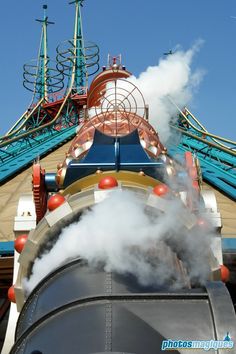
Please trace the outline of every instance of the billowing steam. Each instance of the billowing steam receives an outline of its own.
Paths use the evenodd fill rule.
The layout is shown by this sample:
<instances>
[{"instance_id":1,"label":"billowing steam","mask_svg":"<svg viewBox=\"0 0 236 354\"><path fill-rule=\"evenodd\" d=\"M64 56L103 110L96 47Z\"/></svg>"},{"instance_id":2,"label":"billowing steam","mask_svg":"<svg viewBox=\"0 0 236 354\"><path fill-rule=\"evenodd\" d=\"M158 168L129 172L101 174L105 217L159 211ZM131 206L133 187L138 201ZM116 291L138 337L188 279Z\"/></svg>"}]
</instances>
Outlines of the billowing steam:
<instances>
[{"instance_id":1,"label":"billowing steam","mask_svg":"<svg viewBox=\"0 0 236 354\"><path fill-rule=\"evenodd\" d=\"M148 67L146 71L140 74L137 78L133 76L131 80L142 92L146 101L149 106L150 114L150 122L158 132L164 144L170 135L169 124L170 119L177 115L177 109L168 98L170 97L181 109L190 102L193 96L194 89L197 88L203 77L204 71L199 69L195 71L192 71L191 66L194 56L199 50L204 41L199 40L190 49L185 52L181 50L177 50L174 54L169 55L165 58L160 60L157 66Z\"/></svg>"},{"instance_id":2,"label":"billowing steam","mask_svg":"<svg viewBox=\"0 0 236 354\"><path fill-rule=\"evenodd\" d=\"M178 272L171 248L183 256L185 266L187 267L191 278L203 283L207 278L209 272L208 261L209 238L193 228L191 232L184 230L181 217L186 211L179 200L175 200L170 203L166 212L158 215L148 212L144 204L137 195L129 191L121 191L117 190L110 193L108 198L94 206L91 210L84 212L79 222L76 222L65 228L52 249L41 257L35 260L30 279L25 281L25 288L28 293L37 285L40 280L53 270L68 260L79 256L88 261L91 266L96 266L102 263L106 271L113 271L123 274L134 274L141 285L161 285L165 284L177 288L183 286L183 280Z\"/></svg>"}]
</instances>

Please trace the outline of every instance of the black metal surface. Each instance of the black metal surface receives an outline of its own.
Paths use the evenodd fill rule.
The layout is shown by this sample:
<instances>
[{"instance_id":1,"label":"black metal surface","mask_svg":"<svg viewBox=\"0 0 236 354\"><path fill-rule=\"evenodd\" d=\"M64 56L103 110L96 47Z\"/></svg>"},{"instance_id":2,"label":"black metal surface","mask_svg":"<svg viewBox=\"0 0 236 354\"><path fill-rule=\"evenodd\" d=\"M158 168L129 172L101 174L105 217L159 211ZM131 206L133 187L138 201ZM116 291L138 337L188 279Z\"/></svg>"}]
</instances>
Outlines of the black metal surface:
<instances>
[{"instance_id":1,"label":"black metal surface","mask_svg":"<svg viewBox=\"0 0 236 354\"><path fill-rule=\"evenodd\" d=\"M163 288L158 289L141 287L132 277L119 276L111 273L106 273L102 270L89 268L87 264L79 260L75 260L70 263L58 269L42 281L32 293L25 305L19 318L17 330L17 340L10 353L29 354L36 350L46 354L52 353L63 354L127 353L138 354L161 354L161 342L166 339L199 340L223 339L227 332L235 339L235 317L228 293L223 283L219 282L209 283L206 289L183 289L178 292L167 291ZM178 350L169 350L168 352L177 354L184 351ZM185 354L190 354L191 350L184 349ZM203 350L195 350L195 354L200 354ZM227 353L234 353L229 349Z\"/></svg>"},{"instance_id":2,"label":"black metal surface","mask_svg":"<svg viewBox=\"0 0 236 354\"><path fill-rule=\"evenodd\" d=\"M170 332L174 338L181 338L183 335L190 340L206 340L210 338L214 338L214 334L212 330L212 321L208 307L207 300L200 299L183 301L180 296L178 300L168 299L170 300L150 299L146 296L145 299L136 300L131 298L96 299L92 302L88 303L74 303L61 308L49 314L29 328L16 344L15 347L11 353L29 353L36 348L44 353L81 353L86 354L104 350L111 341L111 346L110 350L140 354L144 353L151 354L157 354L161 353L160 347L163 340L169 338ZM111 305L112 321L108 323L106 315L107 305ZM178 353L178 351L172 351L172 353ZM191 324L188 322L191 317ZM201 328L198 327L201 322ZM109 331L106 330L109 325Z\"/></svg>"},{"instance_id":3,"label":"black metal surface","mask_svg":"<svg viewBox=\"0 0 236 354\"><path fill-rule=\"evenodd\" d=\"M101 296L116 294L151 294L161 292L161 298L165 297L165 293L167 289L159 287L144 287L137 283L136 277L128 276L123 276L116 274L106 273L102 270L89 268L85 262L80 259L76 259L58 269L50 274L33 290L21 312L19 318L16 333L16 339L18 339L26 329L36 321L53 310L59 307L77 300ZM191 295L202 290L188 290ZM187 289L181 296L186 297L188 294Z\"/></svg>"}]
</instances>

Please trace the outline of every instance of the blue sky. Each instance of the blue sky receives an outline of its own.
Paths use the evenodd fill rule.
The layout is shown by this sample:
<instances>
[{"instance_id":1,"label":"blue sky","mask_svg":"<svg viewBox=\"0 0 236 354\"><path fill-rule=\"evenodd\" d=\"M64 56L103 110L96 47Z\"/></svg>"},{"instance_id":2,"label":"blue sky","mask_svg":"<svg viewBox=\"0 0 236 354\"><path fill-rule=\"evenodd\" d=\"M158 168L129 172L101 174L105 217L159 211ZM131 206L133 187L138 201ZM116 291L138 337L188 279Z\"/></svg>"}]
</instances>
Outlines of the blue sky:
<instances>
[{"instance_id":1,"label":"blue sky","mask_svg":"<svg viewBox=\"0 0 236 354\"><path fill-rule=\"evenodd\" d=\"M101 53L101 66L106 63L107 54L117 55L121 53L127 69L137 76L149 66L157 64L163 53L179 44L185 50L191 47L196 40L203 39L205 43L195 57L193 63L193 69L199 68L207 71L191 104L187 106L211 132L236 140L236 43L236 20L230 17L236 15L236 5L235 0L125 0L86 0L83 9L83 23L85 39L98 43ZM32 95L22 85L23 64L37 56L40 34L40 25L34 19L42 17L42 4L48 4L48 15L50 20L56 22L54 26L49 26L49 51L52 59L55 54L55 48L61 42L72 37L74 20L74 5L69 5L67 0L50 0L46 1L36 0L23 0L11 2L2 2L1 7L0 38L1 42L0 72L1 82L1 91L0 102L1 106L0 127L0 134L4 133L20 116L27 108Z\"/></svg>"}]
</instances>

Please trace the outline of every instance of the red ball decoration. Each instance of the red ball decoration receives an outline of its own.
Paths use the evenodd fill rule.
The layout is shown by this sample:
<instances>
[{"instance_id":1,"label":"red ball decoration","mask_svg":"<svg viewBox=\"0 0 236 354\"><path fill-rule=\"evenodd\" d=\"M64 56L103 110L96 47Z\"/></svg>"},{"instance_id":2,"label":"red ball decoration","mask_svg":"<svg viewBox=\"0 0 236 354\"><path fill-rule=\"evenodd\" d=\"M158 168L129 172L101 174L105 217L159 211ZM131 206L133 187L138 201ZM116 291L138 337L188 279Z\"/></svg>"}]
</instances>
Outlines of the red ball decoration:
<instances>
[{"instance_id":1,"label":"red ball decoration","mask_svg":"<svg viewBox=\"0 0 236 354\"><path fill-rule=\"evenodd\" d=\"M14 242L14 246L15 250L19 253L21 253L24 247L26 242L27 242L28 236L27 234L23 234L21 235L20 235L16 238Z\"/></svg>"},{"instance_id":2,"label":"red ball decoration","mask_svg":"<svg viewBox=\"0 0 236 354\"><path fill-rule=\"evenodd\" d=\"M10 302L16 303L15 293L14 286L13 284L8 290L8 298Z\"/></svg>"},{"instance_id":3,"label":"red ball decoration","mask_svg":"<svg viewBox=\"0 0 236 354\"><path fill-rule=\"evenodd\" d=\"M55 194L51 196L48 201L48 207L49 211L53 211L54 210L63 204L65 201L66 200L65 197L60 194Z\"/></svg>"},{"instance_id":4,"label":"red ball decoration","mask_svg":"<svg viewBox=\"0 0 236 354\"><path fill-rule=\"evenodd\" d=\"M107 177L103 177L100 181L98 185L98 188L101 189L108 189L113 188L118 186L118 182L117 182L116 178L115 178L111 176L105 176Z\"/></svg>"},{"instance_id":5,"label":"red ball decoration","mask_svg":"<svg viewBox=\"0 0 236 354\"><path fill-rule=\"evenodd\" d=\"M170 191L168 186L164 184L160 184L156 185L153 189L154 194L156 194L158 196L165 196Z\"/></svg>"},{"instance_id":6,"label":"red ball decoration","mask_svg":"<svg viewBox=\"0 0 236 354\"><path fill-rule=\"evenodd\" d=\"M230 273L229 269L224 265L222 265L220 266L221 272L221 280L224 282L228 282L230 277Z\"/></svg>"}]
</instances>

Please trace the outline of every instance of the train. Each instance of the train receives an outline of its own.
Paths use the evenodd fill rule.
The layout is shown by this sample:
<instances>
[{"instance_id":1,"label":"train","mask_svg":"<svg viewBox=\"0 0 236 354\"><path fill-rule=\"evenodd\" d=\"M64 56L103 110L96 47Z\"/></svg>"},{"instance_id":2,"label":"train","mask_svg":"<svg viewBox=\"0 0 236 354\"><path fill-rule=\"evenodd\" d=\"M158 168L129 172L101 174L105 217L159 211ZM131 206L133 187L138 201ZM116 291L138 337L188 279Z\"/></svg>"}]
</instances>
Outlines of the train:
<instances>
[{"instance_id":1,"label":"train","mask_svg":"<svg viewBox=\"0 0 236 354\"><path fill-rule=\"evenodd\" d=\"M46 172L38 159L33 163L32 178L32 197L22 195L18 204L18 215L15 219L16 238L15 245L14 285L9 289L8 296L12 302L5 342L2 353L19 354L97 354L107 353L157 354L167 350L172 353L202 353L210 349L218 353L234 353L234 341L236 337L236 317L232 301L225 284L229 277L229 271L223 264L221 241L221 220L214 193L201 189L201 170L196 157L190 152L186 152L181 162L176 162L169 157L167 149L149 121L148 107L140 89L130 81L131 74L121 62L119 57L114 57L95 77L89 87L83 108L83 117L79 122L76 135L65 155L64 161L57 163L56 172Z\"/></svg>"}]
</instances>

